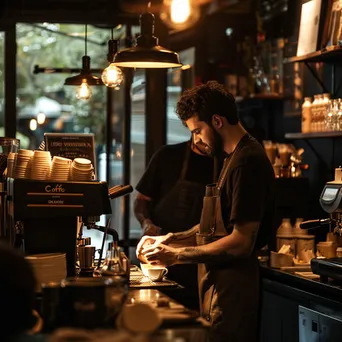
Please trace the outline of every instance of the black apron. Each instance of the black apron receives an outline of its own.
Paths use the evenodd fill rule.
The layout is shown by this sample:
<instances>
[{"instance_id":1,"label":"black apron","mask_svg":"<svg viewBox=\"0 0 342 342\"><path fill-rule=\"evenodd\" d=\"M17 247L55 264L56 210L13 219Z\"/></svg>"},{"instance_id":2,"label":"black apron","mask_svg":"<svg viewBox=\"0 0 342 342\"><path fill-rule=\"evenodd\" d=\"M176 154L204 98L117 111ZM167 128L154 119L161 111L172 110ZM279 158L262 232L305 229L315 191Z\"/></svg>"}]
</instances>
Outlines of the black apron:
<instances>
[{"instance_id":1,"label":"black apron","mask_svg":"<svg viewBox=\"0 0 342 342\"><path fill-rule=\"evenodd\" d=\"M200 305L201 314L211 325L210 341L217 342L223 341L228 342L257 342L257 334L259 299L259 266L257 258L254 254L253 256L247 258L233 261L226 265L203 264L198 264L198 274ZM222 218L221 205L221 193L222 189L225 185L230 165L235 153L238 149L237 147L231 158L226 160L223 167L217 184L208 185L206 189L206 195L204 199L200 225L200 230L196 237L197 245L202 245L213 241L227 235L227 231Z\"/></svg>"},{"instance_id":2,"label":"black apron","mask_svg":"<svg viewBox=\"0 0 342 342\"><path fill-rule=\"evenodd\" d=\"M159 202L154 209L152 215L152 222L162 229L162 235L172 232L186 231L199 223L203 204L203 198L205 191L205 185L186 180L186 175L188 167L190 156L192 152L190 141L186 147L180 178L174 186ZM187 265L176 265L169 267L168 278L182 285L197 297L198 293L197 274L197 265L193 264ZM214 166L214 180L216 177L217 159L213 160Z\"/></svg>"}]
</instances>

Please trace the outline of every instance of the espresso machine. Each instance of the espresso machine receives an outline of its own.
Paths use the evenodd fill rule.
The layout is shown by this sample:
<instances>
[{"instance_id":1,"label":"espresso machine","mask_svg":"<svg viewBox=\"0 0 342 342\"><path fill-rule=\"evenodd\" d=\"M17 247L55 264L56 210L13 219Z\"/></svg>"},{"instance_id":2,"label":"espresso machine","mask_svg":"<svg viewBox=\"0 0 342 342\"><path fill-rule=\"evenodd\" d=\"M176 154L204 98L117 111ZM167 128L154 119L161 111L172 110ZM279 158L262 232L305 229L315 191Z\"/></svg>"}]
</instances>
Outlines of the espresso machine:
<instances>
[{"instance_id":1,"label":"espresso machine","mask_svg":"<svg viewBox=\"0 0 342 342\"><path fill-rule=\"evenodd\" d=\"M329 214L329 218L302 222L300 226L303 229L314 229L325 225L329 225L329 231L339 236L342 236L342 169L335 169L335 180L326 183L321 193L319 201L323 210ZM313 273L320 275L321 281L327 281L329 277L342 283L342 258L313 258L311 261L311 268Z\"/></svg>"},{"instance_id":2,"label":"espresso machine","mask_svg":"<svg viewBox=\"0 0 342 342\"><path fill-rule=\"evenodd\" d=\"M22 241L22 246L26 255L46 253L65 253L67 265L67 277L75 276L76 271L75 267L76 263L77 233L79 221L79 217L98 217L104 214L111 214L109 191L107 183L99 181L83 182L72 182L36 181L32 180L7 178L7 182L9 224L13 227L16 222L21 222L23 227Z\"/></svg>"}]
</instances>

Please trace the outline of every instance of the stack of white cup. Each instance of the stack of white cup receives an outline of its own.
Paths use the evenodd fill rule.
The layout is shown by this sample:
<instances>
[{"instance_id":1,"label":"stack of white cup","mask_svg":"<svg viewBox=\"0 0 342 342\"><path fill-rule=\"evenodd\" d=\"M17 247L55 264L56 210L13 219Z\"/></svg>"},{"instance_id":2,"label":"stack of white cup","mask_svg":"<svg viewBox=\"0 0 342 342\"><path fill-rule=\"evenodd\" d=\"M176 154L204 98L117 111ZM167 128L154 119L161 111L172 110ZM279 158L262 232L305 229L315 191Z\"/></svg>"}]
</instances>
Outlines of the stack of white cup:
<instances>
[{"instance_id":1,"label":"stack of white cup","mask_svg":"<svg viewBox=\"0 0 342 342\"><path fill-rule=\"evenodd\" d=\"M46 180L50 179L51 159L51 155L49 151L47 151L35 150L32 158L31 165L30 179L35 180Z\"/></svg>"},{"instance_id":2,"label":"stack of white cup","mask_svg":"<svg viewBox=\"0 0 342 342\"><path fill-rule=\"evenodd\" d=\"M94 171L94 169L92 165L90 160L85 158L75 158L72 163L71 166L71 180L78 181L89 181L93 179Z\"/></svg>"},{"instance_id":3,"label":"stack of white cup","mask_svg":"<svg viewBox=\"0 0 342 342\"><path fill-rule=\"evenodd\" d=\"M14 171L14 178L19 179L28 179L30 175L31 166L31 162L33 155L33 151L31 150L20 149L18 152L15 164Z\"/></svg>"}]
</instances>

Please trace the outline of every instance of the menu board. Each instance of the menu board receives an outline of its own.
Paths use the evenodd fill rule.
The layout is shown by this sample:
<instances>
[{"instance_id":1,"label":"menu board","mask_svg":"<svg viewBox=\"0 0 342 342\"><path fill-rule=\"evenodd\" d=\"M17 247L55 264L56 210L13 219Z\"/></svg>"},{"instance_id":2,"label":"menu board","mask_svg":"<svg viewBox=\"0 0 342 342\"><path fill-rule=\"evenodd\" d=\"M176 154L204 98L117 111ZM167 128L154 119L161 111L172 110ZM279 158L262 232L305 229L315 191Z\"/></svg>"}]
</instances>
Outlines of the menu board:
<instances>
[{"instance_id":1,"label":"menu board","mask_svg":"<svg viewBox=\"0 0 342 342\"><path fill-rule=\"evenodd\" d=\"M45 149L51 152L51 156L59 156L71 159L80 158L85 158L91 160L96 176L96 168L95 145L94 134L90 133L44 133Z\"/></svg>"}]
</instances>

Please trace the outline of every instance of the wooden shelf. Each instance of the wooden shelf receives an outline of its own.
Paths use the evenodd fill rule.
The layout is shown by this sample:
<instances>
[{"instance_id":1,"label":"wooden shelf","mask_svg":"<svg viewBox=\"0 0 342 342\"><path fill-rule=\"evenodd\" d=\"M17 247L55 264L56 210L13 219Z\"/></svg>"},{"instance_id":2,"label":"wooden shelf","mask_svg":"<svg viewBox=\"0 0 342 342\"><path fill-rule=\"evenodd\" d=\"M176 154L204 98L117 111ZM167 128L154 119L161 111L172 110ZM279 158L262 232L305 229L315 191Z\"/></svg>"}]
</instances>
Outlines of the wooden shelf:
<instances>
[{"instance_id":1,"label":"wooden shelf","mask_svg":"<svg viewBox=\"0 0 342 342\"><path fill-rule=\"evenodd\" d=\"M305 62L323 62L332 63L340 61L342 57L342 47L338 46L332 46L319 51L314 52L309 54L287 58L283 59L283 63L288 64L286 63Z\"/></svg>"},{"instance_id":2,"label":"wooden shelf","mask_svg":"<svg viewBox=\"0 0 342 342\"><path fill-rule=\"evenodd\" d=\"M332 131L330 132L323 132L303 133L286 133L285 136L286 139L307 139L326 138L335 138L342 137L342 131Z\"/></svg>"},{"instance_id":3,"label":"wooden shelf","mask_svg":"<svg viewBox=\"0 0 342 342\"><path fill-rule=\"evenodd\" d=\"M276 94L252 94L251 96L245 97L238 96L234 99L236 99L236 102L241 102L255 99L266 100L283 100L286 98L282 95Z\"/></svg>"}]
</instances>

